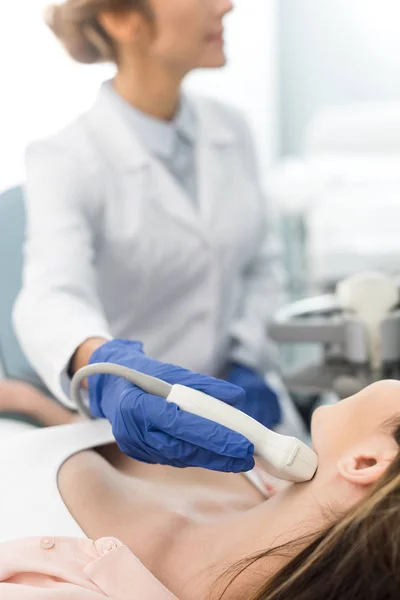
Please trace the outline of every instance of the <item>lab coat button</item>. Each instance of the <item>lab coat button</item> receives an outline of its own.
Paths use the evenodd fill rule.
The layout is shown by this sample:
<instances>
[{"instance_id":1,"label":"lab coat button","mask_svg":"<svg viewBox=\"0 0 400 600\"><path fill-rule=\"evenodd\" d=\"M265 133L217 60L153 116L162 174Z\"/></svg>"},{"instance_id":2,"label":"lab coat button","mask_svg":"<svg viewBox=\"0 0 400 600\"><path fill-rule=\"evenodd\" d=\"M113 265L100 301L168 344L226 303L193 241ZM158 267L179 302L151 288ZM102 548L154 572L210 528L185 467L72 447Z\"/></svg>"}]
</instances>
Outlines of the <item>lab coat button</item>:
<instances>
[{"instance_id":1,"label":"lab coat button","mask_svg":"<svg viewBox=\"0 0 400 600\"><path fill-rule=\"evenodd\" d=\"M55 541L53 537L45 537L41 539L40 544L42 548L47 550L52 549L55 545Z\"/></svg>"}]
</instances>

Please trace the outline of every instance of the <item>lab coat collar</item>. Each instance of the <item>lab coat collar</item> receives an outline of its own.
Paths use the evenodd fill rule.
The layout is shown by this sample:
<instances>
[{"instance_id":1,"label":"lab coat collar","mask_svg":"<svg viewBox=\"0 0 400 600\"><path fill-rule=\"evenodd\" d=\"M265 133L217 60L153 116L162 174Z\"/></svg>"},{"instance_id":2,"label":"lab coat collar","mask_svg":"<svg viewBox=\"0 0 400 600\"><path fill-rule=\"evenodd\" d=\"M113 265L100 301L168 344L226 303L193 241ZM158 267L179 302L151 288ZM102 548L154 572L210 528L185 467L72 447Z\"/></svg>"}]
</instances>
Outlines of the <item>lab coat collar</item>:
<instances>
[{"instance_id":1,"label":"lab coat collar","mask_svg":"<svg viewBox=\"0 0 400 600\"><path fill-rule=\"evenodd\" d=\"M226 146L236 143L236 138L234 132L223 117L225 110L221 104L216 110L216 104L210 99L199 96L188 96L197 116L199 133L198 138L202 138L202 141L220 147Z\"/></svg>"},{"instance_id":2,"label":"lab coat collar","mask_svg":"<svg viewBox=\"0 0 400 600\"><path fill-rule=\"evenodd\" d=\"M151 153L144 147L115 106L109 95L102 88L92 109L87 113L86 122L102 153L117 171L129 173L148 169L152 171L155 184L153 192L167 211L207 242L207 229L213 217L214 208L221 192L220 177L220 173L215 171L215 165L219 164L221 154L227 146L237 143L234 131L230 130L224 110L216 106L208 100L188 97L197 119L197 127L195 148L199 191L199 212L195 209L182 188L159 161L155 160Z\"/></svg>"},{"instance_id":3,"label":"lab coat collar","mask_svg":"<svg viewBox=\"0 0 400 600\"><path fill-rule=\"evenodd\" d=\"M185 94L182 93L181 98L180 106L175 120L177 132L194 146L197 140L197 117L196 112L192 104Z\"/></svg>"},{"instance_id":4,"label":"lab coat collar","mask_svg":"<svg viewBox=\"0 0 400 600\"><path fill-rule=\"evenodd\" d=\"M118 166L129 170L143 168L151 164L152 158L150 153L130 127L127 127L126 121L119 111L115 110L114 98L107 91L107 85L102 85L94 105L87 115L93 133ZM235 142L235 137L232 131L220 116L219 111L213 110L210 101L205 99L192 97L188 94L183 98L187 106L178 117L179 127L187 136L195 137L194 141L196 145L202 145L202 151L205 151L204 145L226 146ZM190 120L190 110L192 110L196 125L195 132Z\"/></svg>"},{"instance_id":5,"label":"lab coat collar","mask_svg":"<svg viewBox=\"0 0 400 600\"><path fill-rule=\"evenodd\" d=\"M116 110L115 101L114 97L107 90L107 86L103 85L100 90L93 106L87 114L87 119L92 134L98 140L99 144L110 158L114 164L123 169L132 170L140 169L148 165L151 159L149 154L141 143L137 135L134 135L131 128L127 126L126 121L120 111Z\"/></svg>"},{"instance_id":6,"label":"lab coat collar","mask_svg":"<svg viewBox=\"0 0 400 600\"><path fill-rule=\"evenodd\" d=\"M190 144L195 145L197 132L196 129L196 117L195 112L191 104L182 92L179 108L173 120L169 121L163 121L145 113L132 106L119 95L114 88L111 80L103 83L102 88L102 93L108 97L113 104L117 112L120 113L127 126L131 128L132 134L137 136L139 140L147 151L154 156L164 159L172 159L176 144L176 137L179 136L184 139Z\"/></svg>"}]
</instances>

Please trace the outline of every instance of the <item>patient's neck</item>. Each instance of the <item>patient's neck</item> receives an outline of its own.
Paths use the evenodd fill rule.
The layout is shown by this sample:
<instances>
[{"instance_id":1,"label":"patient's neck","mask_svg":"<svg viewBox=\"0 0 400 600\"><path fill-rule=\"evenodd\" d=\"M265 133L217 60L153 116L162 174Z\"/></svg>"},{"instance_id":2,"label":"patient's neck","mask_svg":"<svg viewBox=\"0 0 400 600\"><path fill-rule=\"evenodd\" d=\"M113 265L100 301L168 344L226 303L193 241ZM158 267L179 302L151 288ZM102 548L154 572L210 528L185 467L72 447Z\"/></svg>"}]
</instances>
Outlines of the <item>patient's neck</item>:
<instances>
[{"instance_id":1,"label":"patient's neck","mask_svg":"<svg viewBox=\"0 0 400 600\"><path fill-rule=\"evenodd\" d=\"M277 546L318 532L327 525L328 521L323 509L328 506L330 500L338 497L338 480L333 471L317 474L312 482L291 485L260 505L246 512L231 516L218 523L195 525L187 529L171 552L165 564L165 575L162 579L179 598L203 599L209 597L209 590L215 584L215 595L210 598L218 598L222 590L218 583L226 585L227 581L223 576L230 567L243 559ZM254 579L258 576L260 586L271 576L289 559L276 556L257 564L257 570L248 569L235 582L224 596L224 600L232 600L245 597L245 590L259 583ZM295 554L302 550L302 544L296 545ZM350 497L343 500L346 505L351 501ZM310 542L309 536L303 546Z\"/></svg>"}]
</instances>

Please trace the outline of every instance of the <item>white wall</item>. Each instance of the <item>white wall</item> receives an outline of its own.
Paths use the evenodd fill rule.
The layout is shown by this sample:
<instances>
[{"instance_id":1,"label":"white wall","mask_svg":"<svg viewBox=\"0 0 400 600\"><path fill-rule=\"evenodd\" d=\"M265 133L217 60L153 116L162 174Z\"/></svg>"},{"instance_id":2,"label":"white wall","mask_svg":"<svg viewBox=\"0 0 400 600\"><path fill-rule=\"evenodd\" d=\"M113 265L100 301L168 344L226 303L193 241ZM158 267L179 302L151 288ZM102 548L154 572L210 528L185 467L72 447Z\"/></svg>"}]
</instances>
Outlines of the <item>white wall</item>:
<instances>
[{"instance_id":1,"label":"white wall","mask_svg":"<svg viewBox=\"0 0 400 600\"><path fill-rule=\"evenodd\" d=\"M0 190L20 181L23 176L23 150L31 140L48 134L58 129L90 105L94 98L100 82L112 73L111 66L89 67L76 65L66 55L43 23L42 14L44 7L48 4L47 0L14 0L0 4L0 71L1 75L0 106ZM276 119L274 54L275 42L275 0L237 0L237 9L227 22L227 42L230 65L223 71L194 74L188 83L189 87L231 101L246 110L254 127L263 164L270 162L276 148Z\"/></svg>"},{"instance_id":2,"label":"white wall","mask_svg":"<svg viewBox=\"0 0 400 600\"><path fill-rule=\"evenodd\" d=\"M208 94L236 105L246 111L253 129L257 143L261 165L268 167L275 158L277 151L278 119L277 92L277 3L281 0L236 0L234 12L227 17L227 33L226 37L229 65L222 71L195 73L189 80L189 87L204 94Z\"/></svg>"},{"instance_id":3,"label":"white wall","mask_svg":"<svg viewBox=\"0 0 400 600\"><path fill-rule=\"evenodd\" d=\"M400 101L400 0L279 0L280 76L281 129L283 154L299 150L304 130L315 111L328 105L368 101Z\"/></svg>"},{"instance_id":4,"label":"white wall","mask_svg":"<svg viewBox=\"0 0 400 600\"><path fill-rule=\"evenodd\" d=\"M45 25L42 18L44 7L49 3L45 0L13 0L0 5L0 63L1 81L0 104L0 190L19 181L23 176L23 159L24 149L31 140L47 135L56 130L73 118L93 101L99 83L110 70L109 66L87 68L75 64L68 58Z\"/></svg>"}]
</instances>

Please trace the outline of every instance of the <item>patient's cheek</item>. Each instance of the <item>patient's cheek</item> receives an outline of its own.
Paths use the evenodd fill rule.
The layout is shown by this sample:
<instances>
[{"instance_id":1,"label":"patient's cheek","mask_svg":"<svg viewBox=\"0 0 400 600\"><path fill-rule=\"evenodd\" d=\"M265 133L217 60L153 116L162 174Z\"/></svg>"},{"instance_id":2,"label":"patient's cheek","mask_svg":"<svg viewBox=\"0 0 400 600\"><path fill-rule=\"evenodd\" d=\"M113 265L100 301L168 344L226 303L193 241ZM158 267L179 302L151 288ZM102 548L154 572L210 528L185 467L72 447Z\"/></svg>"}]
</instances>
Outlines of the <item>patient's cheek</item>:
<instances>
[{"instance_id":1,"label":"patient's cheek","mask_svg":"<svg viewBox=\"0 0 400 600\"><path fill-rule=\"evenodd\" d=\"M338 416L336 406L333 405L319 406L313 413L311 423L311 431L312 445L314 449L320 456L324 454L327 449L340 430Z\"/></svg>"},{"instance_id":2,"label":"patient's cheek","mask_svg":"<svg viewBox=\"0 0 400 600\"><path fill-rule=\"evenodd\" d=\"M331 407L329 406L320 406L313 411L311 422L311 431L316 434L318 433L318 429L323 423L325 419L329 417L329 412L328 412Z\"/></svg>"}]
</instances>

